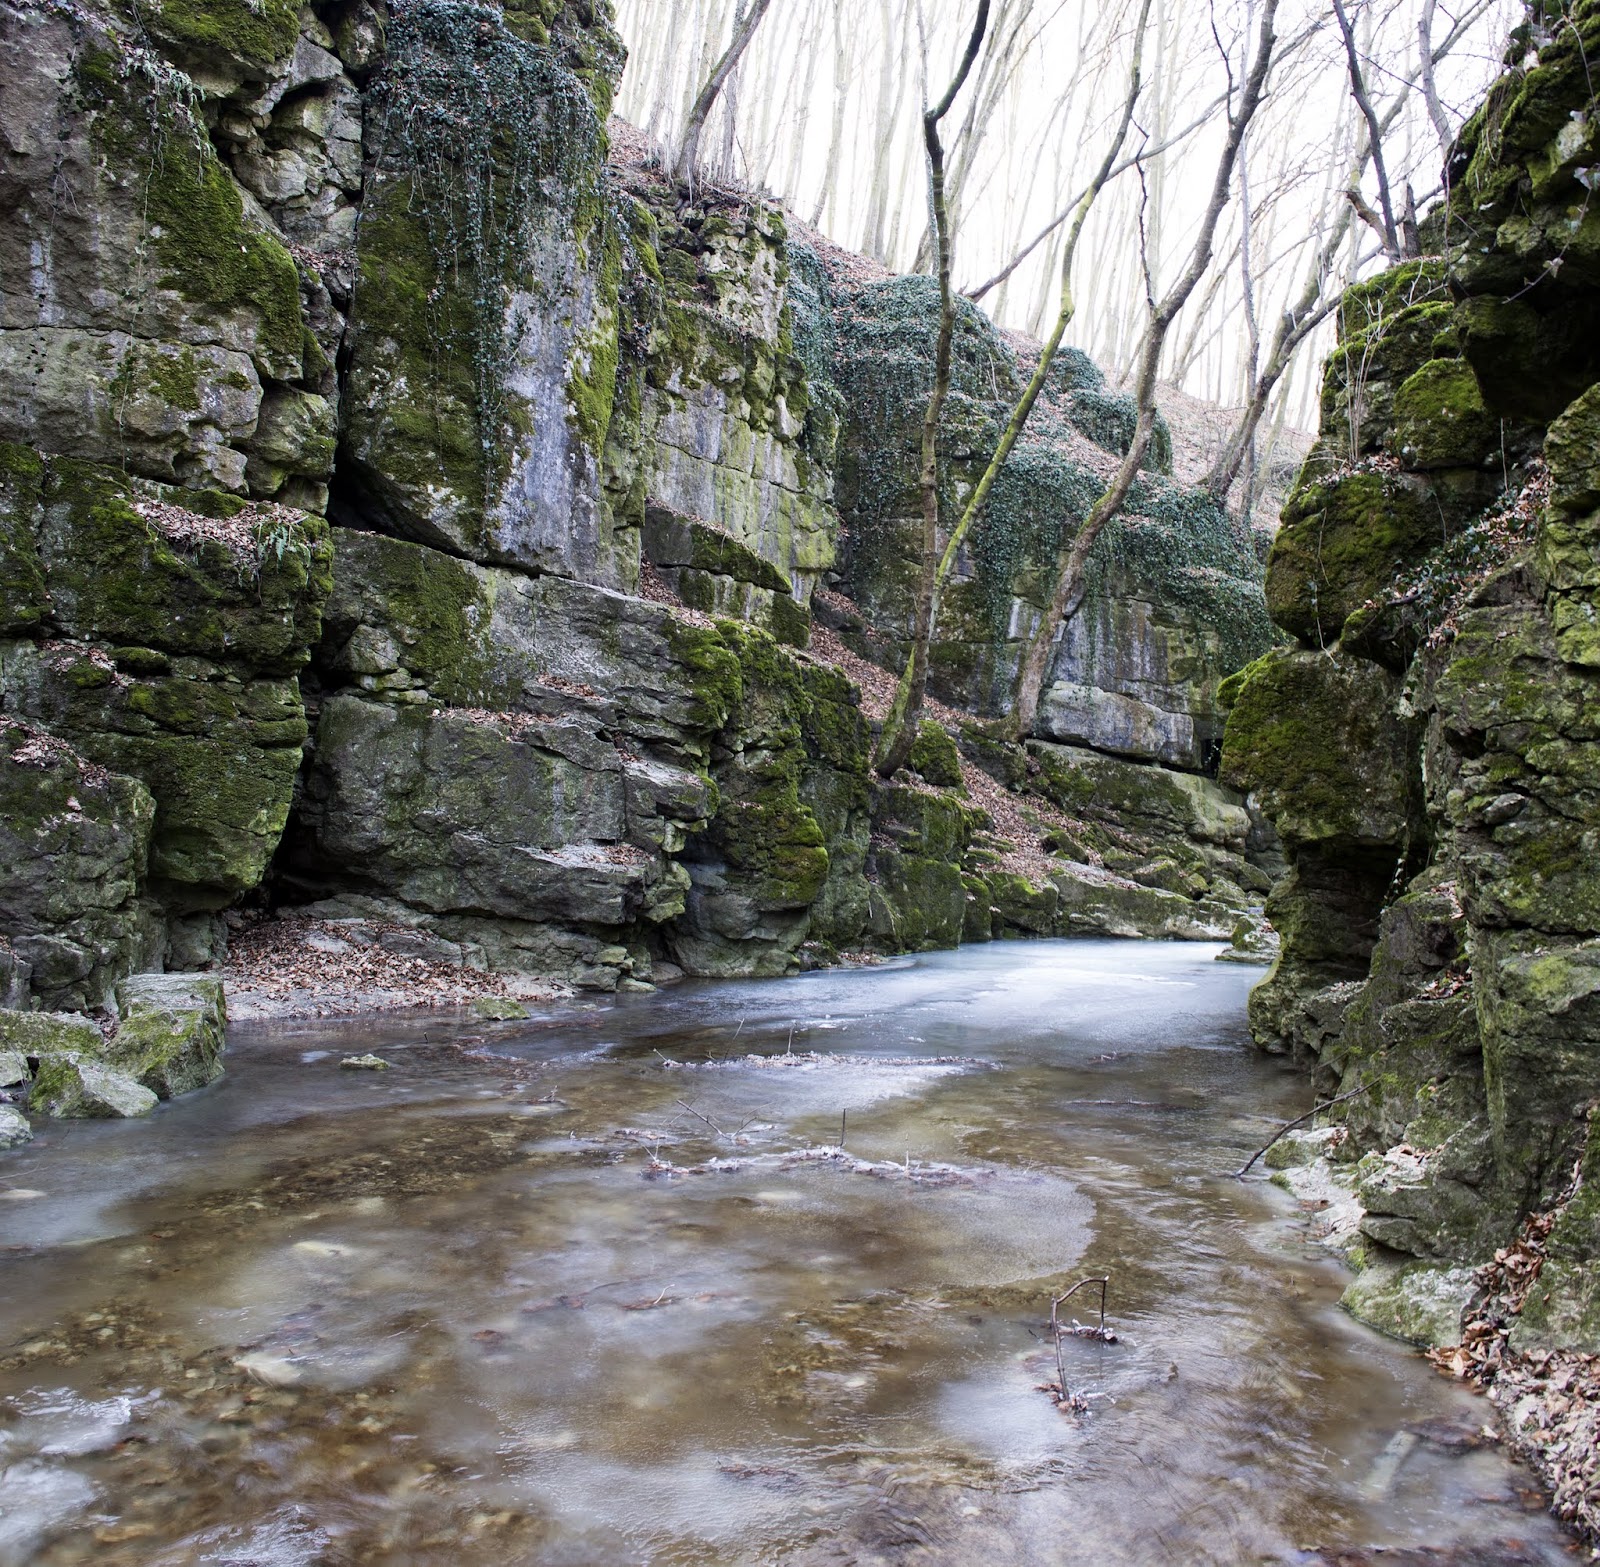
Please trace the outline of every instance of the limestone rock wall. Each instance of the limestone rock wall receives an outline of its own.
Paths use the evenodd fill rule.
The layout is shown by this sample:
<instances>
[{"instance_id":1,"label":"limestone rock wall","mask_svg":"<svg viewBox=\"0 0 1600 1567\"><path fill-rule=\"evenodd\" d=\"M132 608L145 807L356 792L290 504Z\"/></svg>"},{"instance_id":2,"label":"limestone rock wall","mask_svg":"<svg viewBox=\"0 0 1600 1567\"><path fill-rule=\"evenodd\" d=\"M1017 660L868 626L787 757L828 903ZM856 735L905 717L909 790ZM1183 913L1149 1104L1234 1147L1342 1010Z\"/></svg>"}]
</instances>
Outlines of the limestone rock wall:
<instances>
[{"instance_id":1,"label":"limestone rock wall","mask_svg":"<svg viewBox=\"0 0 1600 1567\"><path fill-rule=\"evenodd\" d=\"M1440 1268L1484 1259L1529 1208L1544 1206L1568 1183L1600 1085L1600 921L1593 870L1600 814L1594 767L1600 727L1600 662L1593 631L1600 578L1600 217L1592 198L1596 103L1585 61L1600 45L1600 8L1589 0L1539 53L1506 74L1464 132L1453 159L1451 205L1424 226L1432 254L1349 292L1341 312L1341 341L1326 370L1322 430L1268 561L1267 598L1275 619L1299 644L1253 666L1227 721L1223 778L1257 793L1281 834L1293 868L1268 905L1284 939L1281 960L1251 1002L1258 1040L1314 1061L1321 1085L1357 1095L1342 1109L1361 1200L1367 1261L1424 1258ZM1539 1310L1550 1339L1599 1347L1586 1307L1548 1297Z\"/></svg>"},{"instance_id":2,"label":"limestone rock wall","mask_svg":"<svg viewBox=\"0 0 1600 1567\"><path fill-rule=\"evenodd\" d=\"M221 992L149 1022L150 973L214 968L243 922L289 912L383 931L392 948L476 971L516 971L608 990L687 972L779 974L853 950L903 951L1018 933L1226 935L1265 891L1258 836L1238 798L1206 777L1221 678L1258 645L1228 641L1262 604L1246 548L1156 471L1063 655L1039 753L962 742L1009 790L1079 822L1023 873L948 732L930 724L904 778L877 783L859 690L808 648L821 587L856 589L889 657L901 615L891 505L869 571L863 474L903 487L905 451L872 448L874 352L915 360L915 279L868 303L841 291L772 205L714 192L686 207L646 165L607 162L609 102L623 55L606 6L578 0L0 0L0 1000L30 1039L37 1100L70 1114L133 1113L212 1074ZM939 665L946 693L988 701L1024 634L1062 482L1082 485L1130 439L1129 411L1086 361L1067 360L1044 440L1029 448L983 559L965 563ZM981 319L950 438L956 489L970 478L1016 365ZM153 1029L171 1034L182 1069L133 1046ZM1168 560L1157 547L1171 525L1188 541Z\"/></svg>"}]
</instances>

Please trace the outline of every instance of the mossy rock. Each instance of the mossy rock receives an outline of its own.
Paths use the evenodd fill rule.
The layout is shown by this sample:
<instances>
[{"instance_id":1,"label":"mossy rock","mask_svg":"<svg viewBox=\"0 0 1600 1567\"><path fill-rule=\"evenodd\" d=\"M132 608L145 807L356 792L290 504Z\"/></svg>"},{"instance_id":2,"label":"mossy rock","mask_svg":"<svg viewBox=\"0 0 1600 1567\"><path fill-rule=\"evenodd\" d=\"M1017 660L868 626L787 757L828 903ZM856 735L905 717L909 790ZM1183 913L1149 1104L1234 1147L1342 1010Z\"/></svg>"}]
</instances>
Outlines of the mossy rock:
<instances>
[{"instance_id":1,"label":"mossy rock","mask_svg":"<svg viewBox=\"0 0 1600 1567\"><path fill-rule=\"evenodd\" d=\"M92 115L89 134L113 166L145 170L140 186L142 210L158 287L176 291L193 309L196 320L230 324L242 317L253 322L251 354L263 376L294 381L304 374L306 345L298 269L279 238L246 219L241 194L188 103L170 86L155 85L118 53L90 52L79 58L77 74L82 100ZM186 32L202 52L233 51L256 66L288 56L298 36L298 7L288 0L166 0L155 16L141 10L140 25L160 27L164 18L174 38ZM160 157L151 159L152 143L160 146Z\"/></svg>"},{"instance_id":2,"label":"mossy rock","mask_svg":"<svg viewBox=\"0 0 1600 1567\"><path fill-rule=\"evenodd\" d=\"M766 589L787 596L792 591L788 578L776 567L729 534L700 519L688 517L664 507L652 505L647 508L641 542L645 558L658 566L690 568Z\"/></svg>"},{"instance_id":3,"label":"mossy rock","mask_svg":"<svg viewBox=\"0 0 1600 1567\"><path fill-rule=\"evenodd\" d=\"M50 599L36 539L44 470L40 457L28 448L10 443L0 443L0 636L26 635L36 629L49 613Z\"/></svg>"},{"instance_id":4,"label":"mossy rock","mask_svg":"<svg viewBox=\"0 0 1600 1567\"><path fill-rule=\"evenodd\" d=\"M1600 1273L1594 1262L1600 1255L1600 1117L1591 1116L1589 1133L1581 1164L1579 1188L1556 1218L1545 1244L1546 1258L1535 1289L1530 1292L1511 1334L1512 1347L1521 1352L1556 1349L1588 1354L1600 1353Z\"/></svg>"},{"instance_id":5,"label":"mossy rock","mask_svg":"<svg viewBox=\"0 0 1600 1567\"><path fill-rule=\"evenodd\" d=\"M1376 1262L1357 1275L1341 1297L1340 1305L1358 1320L1394 1338L1427 1347L1442 1347L1459 1343L1462 1314L1476 1292L1471 1269L1425 1262L1384 1261Z\"/></svg>"},{"instance_id":6,"label":"mossy rock","mask_svg":"<svg viewBox=\"0 0 1600 1567\"><path fill-rule=\"evenodd\" d=\"M29 1101L29 1110L56 1118L81 1119L134 1118L148 1114L158 1104L158 1096L125 1071L70 1051L43 1056L35 1075Z\"/></svg>"},{"instance_id":7,"label":"mossy rock","mask_svg":"<svg viewBox=\"0 0 1600 1567\"><path fill-rule=\"evenodd\" d=\"M220 979L199 974L141 974L124 979L116 989L120 1023L106 1051L109 1061L163 1099L193 1091L221 1077L226 1027L225 991Z\"/></svg>"},{"instance_id":8,"label":"mossy rock","mask_svg":"<svg viewBox=\"0 0 1600 1567\"><path fill-rule=\"evenodd\" d=\"M1267 564L1266 601L1274 622L1311 647L1329 646L1337 640L1349 617L1366 603L1385 593L1403 569L1419 560L1442 541L1442 527L1437 507L1428 495L1385 474L1364 470L1302 485L1288 500Z\"/></svg>"},{"instance_id":9,"label":"mossy rock","mask_svg":"<svg viewBox=\"0 0 1600 1567\"><path fill-rule=\"evenodd\" d=\"M104 1052L105 1042L100 1029L84 1015L68 1012L34 1012L0 1008L0 1051L30 1059L59 1055L74 1055L93 1058Z\"/></svg>"},{"instance_id":10,"label":"mossy rock","mask_svg":"<svg viewBox=\"0 0 1600 1567\"><path fill-rule=\"evenodd\" d=\"M911 952L949 948L959 944L966 919L967 890L960 868L951 862L907 853L879 853L875 858L876 877L871 889L870 932L878 950Z\"/></svg>"},{"instance_id":11,"label":"mossy rock","mask_svg":"<svg viewBox=\"0 0 1600 1567\"><path fill-rule=\"evenodd\" d=\"M1242 793L1256 795L1284 841L1292 846L1313 844L1357 850L1393 846L1406 839L1416 808L1420 766L1413 725L1399 715L1399 680L1371 663L1317 653L1279 650L1261 661L1233 704L1224 735L1221 780Z\"/></svg>"},{"instance_id":12,"label":"mossy rock","mask_svg":"<svg viewBox=\"0 0 1600 1567\"><path fill-rule=\"evenodd\" d=\"M498 709L511 705L521 683L498 667L491 630L494 608L494 578L457 557L407 541L337 527L332 534L334 549L332 589L324 616L321 663L342 678L385 680L402 672L448 704Z\"/></svg>"},{"instance_id":13,"label":"mossy rock","mask_svg":"<svg viewBox=\"0 0 1600 1567\"><path fill-rule=\"evenodd\" d=\"M294 680L240 680L224 667L187 663L182 675L136 677L112 674L109 661L87 649L80 655L64 651L17 660L16 681L30 708L91 761L140 781L154 798L155 816L149 851L150 870L165 902L176 912L220 908L260 882L287 822L308 728L298 686Z\"/></svg>"},{"instance_id":14,"label":"mossy rock","mask_svg":"<svg viewBox=\"0 0 1600 1567\"><path fill-rule=\"evenodd\" d=\"M1487 410L1475 371L1466 360L1446 359L1426 362L1397 389L1394 400L1394 427L1387 444L1412 468L1424 469L1480 466L1502 451L1502 423Z\"/></svg>"},{"instance_id":15,"label":"mossy rock","mask_svg":"<svg viewBox=\"0 0 1600 1567\"><path fill-rule=\"evenodd\" d=\"M31 992L48 1006L95 1007L105 1003L116 980L133 966L145 940L139 898L143 891L155 804L149 792L133 778L102 772L73 748L33 727L0 723L0 932L28 972Z\"/></svg>"},{"instance_id":16,"label":"mossy rock","mask_svg":"<svg viewBox=\"0 0 1600 1567\"><path fill-rule=\"evenodd\" d=\"M1558 591L1573 594L1575 603L1591 611L1600 583L1600 388L1598 384L1572 403L1548 431L1544 447L1551 480L1551 507L1542 519L1537 539L1537 557L1542 578Z\"/></svg>"},{"instance_id":17,"label":"mossy rock","mask_svg":"<svg viewBox=\"0 0 1600 1567\"><path fill-rule=\"evenodd\" d=\"M55 457L47 462L40 547L57 623L72 637L239 663L251 672L291 675L303 666L320 631L321 610L331 585L332 548L326 523L312 514L294 513L282 536L282 548L265 548L250 557L215 539L180 545L139 512L139 497L125 475L99 465ZM225 495L167 491L164 496L203 518L210 510L236 515L244 503Z\"/></svg>"},{"instance_id":18,"label":"mossy rock","mask_svg":"<svg viewBox=\"0 0 1600 1567\"><path fill-rule=\"evenodd\" d=\"M299 6L296 0L156 0L156 4L136 7L137 20L172 56L187 64L215 70L219 55L233 62L253 79L263 79L273 67L287 63L299 36Z\"/></svg>"},{"instance_id":19,"label":"mossy rock","mask_svg":"<svg viewBox=\"0 0 1600 1567\"><path fill-rule=\"evenodd\" d=\"M966 791L959 752L955 742L942 724L925 719L920 725L910 756L910 764L913 770L934 787L952 789L964 795Z\"/></svg>"},{"instance_id":20,"label":"mossy rock","mask_svg":"<svg viewBox=\"0 0 1600 1567\"><path fill-rule=\"evenodd\" d=\"M986 877L990 892L992 926L997 935L1049 936L1055 932L1061 895L1058 887L1048 884L1041 886L1018 874L993 870Z\"/></svg>"}]
</instances>

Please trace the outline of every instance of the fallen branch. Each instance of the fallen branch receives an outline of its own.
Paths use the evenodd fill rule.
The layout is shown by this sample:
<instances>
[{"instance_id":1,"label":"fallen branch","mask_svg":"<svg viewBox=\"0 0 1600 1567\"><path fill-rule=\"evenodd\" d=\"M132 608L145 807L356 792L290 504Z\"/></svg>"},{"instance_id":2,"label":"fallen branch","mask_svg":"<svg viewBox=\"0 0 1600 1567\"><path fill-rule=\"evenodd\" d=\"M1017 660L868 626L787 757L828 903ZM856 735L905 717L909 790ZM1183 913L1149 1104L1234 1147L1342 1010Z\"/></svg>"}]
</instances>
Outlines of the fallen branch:
<instances>
[{"instance_id":1,"label":"fallen branch","mask_svg":"<svg viewBox=\"0 0 1600 1567\"><path fill-rule=\"evenodd\" d=\"M1368 1091L1374 1084L1370 1082L1316 1106L1309 1112L1287 1123L1234 1174L1234 1179L1242 1179L1259 1159L1286 1134L1334 1106Z\"/></svg>"}]
</instances>

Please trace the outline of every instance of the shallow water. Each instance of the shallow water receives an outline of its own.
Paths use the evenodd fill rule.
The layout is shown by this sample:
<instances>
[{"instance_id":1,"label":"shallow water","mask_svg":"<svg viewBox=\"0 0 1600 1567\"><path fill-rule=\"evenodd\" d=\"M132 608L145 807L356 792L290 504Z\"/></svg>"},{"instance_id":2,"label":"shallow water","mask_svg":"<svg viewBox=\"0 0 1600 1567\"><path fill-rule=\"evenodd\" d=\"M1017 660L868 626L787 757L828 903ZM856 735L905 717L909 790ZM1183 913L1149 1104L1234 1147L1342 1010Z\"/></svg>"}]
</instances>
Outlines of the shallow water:
<instances>
[{"instance_id":1,"label":"shallow water","mask_svg":"<svg viewBox=\"0 0 1600 1567\"><path fill-rule=\"evenodd\" d=\"M53 1125L0 1168L0 1563L184 1564L1242 1563L1365 1560L1365 1548L1433 1547L1415 1560L1546 1563L1572 1559L1522 1473L1477 1439L1487 1407L1336 1310L1342 1274L1309 1245L1289 1198L1225 1174L1309 1101L1304 1081L1245 1048L1243 1002L1258 973L1212 962L1213 946L1044 942L983 946L880 968L758 983L689 984L662 994L550 1009L529 1023L392 1022L235 1030L224 1081L139 1123ZM1067 1340L1067 1377L1088 1413L1064 1415L1040 1386L1056 1374L1046 1328L1051 1293L1104 1272L1117 1344ZM339 1059L374 1049L394 1064L387 1073L341 1070ZM851 1158L817 1156L841 1135Z\"/></svg>"}]
</instances>

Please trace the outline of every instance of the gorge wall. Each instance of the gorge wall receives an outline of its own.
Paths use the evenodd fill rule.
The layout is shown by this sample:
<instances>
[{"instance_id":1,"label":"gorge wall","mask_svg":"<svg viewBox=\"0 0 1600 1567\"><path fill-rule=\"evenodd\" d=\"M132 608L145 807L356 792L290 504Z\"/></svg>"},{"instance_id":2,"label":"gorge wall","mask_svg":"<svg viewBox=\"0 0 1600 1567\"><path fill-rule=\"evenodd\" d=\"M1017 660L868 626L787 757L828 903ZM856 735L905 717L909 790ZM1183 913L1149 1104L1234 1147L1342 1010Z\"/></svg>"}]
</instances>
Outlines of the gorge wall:
<instances>
[{"instance_id":1,"label":"gorge wall","mask_svg":"<svg viewBox=\"0 0 1600 1567\"><path fill-rule=\"evenodd\" d=\"M1231 684L1222 777L1259 797L1282 837L1291 867L1267 905L1283 940L1281 958L1250 1004L1257 1039L1311 1063L1323 1090L1353 1096L1334 1113L1341 1127L1314 1140L1360 1203L1346 1249L1367 1270L1350 1289L1351 1305L1382 1325L1427 1342L1457 1343L1463 1307L1481 1296L1468 1269L1510 1244L1525 1213L1557 1207L1547 1260L1510 1333L1513 1349L1600 1349L1592 1194L1600 1185L1600 885L1595 873L1600 813L1600 643L1595 636L1600 549L1600 159L1591 64L1600 48L1600 7L1587 0L1527 59L1508 72L1466 127L1450 163L1450 200L1425 223L1425 256L1348 292L1324 386L1321 431L1267 563L1267 600L1276 623L1294 638Z\"/></svg>"},{"instance_id":2,"label":"gorge wall","mask_svg":"<svg viewBox=\"0 0 1600 1567\"><path fill-rule=\"evenodd\" d=\"M850 951L896 952L1014 933L1226 935L1257 915L1275 863L1269 831L1214 777L1222 680L1270 643L1254 546L1156 464L1103 553L1090 606L1059 655L1039 736L1025 749L991 742L970 716L993 713L1047 591L1043 569L1130 437L1131 411L1083 356L1066 356L952 592L934 680L944 720L927 725L910 773L884 784L869 773L874 661L895 667L909 617L918 404L926 396L932 303L926 279L856 282L760 200L710 190L686 209L646 163L608 161L607 109L623 55L605 7L586 1L13 0L0 6L0 989L0 1049L23 1090L46 1056L113 1069L166 1093L172 1075L128 1043L139 974L165 974L170 1044L214 1069L220 968L260 922L301 921L313 945L376 948L457 972L462 998L508 974L611 990L678 974L779 974ZM975 480L1018 384L1019 352L969 309L944 444L951 507ZM76 1113L115 1110L100 1078L50 1102Z\"/></svg>"}]
</instances>

